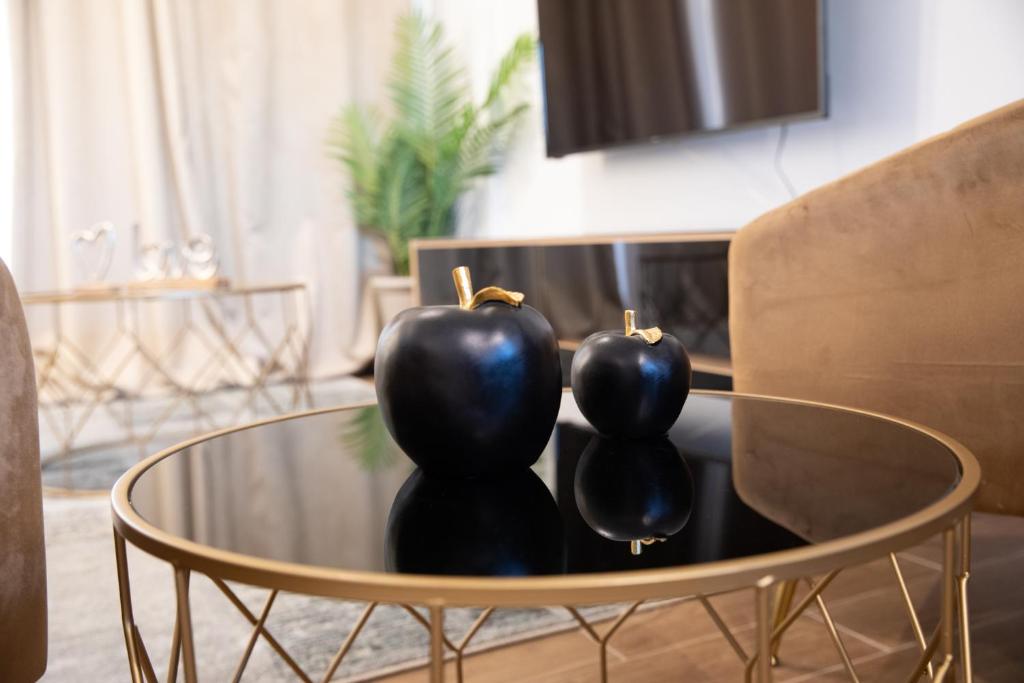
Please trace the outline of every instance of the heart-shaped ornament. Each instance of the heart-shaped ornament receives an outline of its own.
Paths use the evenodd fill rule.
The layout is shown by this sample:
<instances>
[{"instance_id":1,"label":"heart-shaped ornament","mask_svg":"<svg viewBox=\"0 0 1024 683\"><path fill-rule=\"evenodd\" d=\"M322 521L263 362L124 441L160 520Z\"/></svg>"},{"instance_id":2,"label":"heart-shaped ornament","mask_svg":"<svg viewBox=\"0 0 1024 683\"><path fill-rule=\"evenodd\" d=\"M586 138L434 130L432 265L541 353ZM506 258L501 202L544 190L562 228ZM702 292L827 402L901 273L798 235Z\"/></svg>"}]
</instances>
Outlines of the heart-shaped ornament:
<instances>
[{"instance_id":1,"label":"heart-shaped ornament","mask_svg":"<svg viewBox=\"0 0 1024 683\"><path fill-rule=\"evenodd\" d=\"M84 283L91 285L102 283L106 277L110 268L116 244L116 231L113 224L107 220L95 224L88 228L77 231L71 235L71 247L77 273Z\"/></svg>"}]
</instances>

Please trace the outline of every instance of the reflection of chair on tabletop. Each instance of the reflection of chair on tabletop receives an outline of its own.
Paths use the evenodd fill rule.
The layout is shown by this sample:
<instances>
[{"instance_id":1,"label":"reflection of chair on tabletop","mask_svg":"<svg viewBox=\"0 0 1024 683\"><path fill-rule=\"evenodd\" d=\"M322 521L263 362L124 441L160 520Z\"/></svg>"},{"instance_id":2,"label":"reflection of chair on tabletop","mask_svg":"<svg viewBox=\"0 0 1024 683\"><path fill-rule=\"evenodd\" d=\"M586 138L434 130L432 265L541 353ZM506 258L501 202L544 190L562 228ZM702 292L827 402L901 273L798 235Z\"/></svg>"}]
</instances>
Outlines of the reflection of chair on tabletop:
<instances>
[{"instance_id":1,"label":"reflection of chair on tabletop","mask_svg":"<svg viewBox=\"0 0 1024 683\"><path fill-rule=\"evenodd\" d=\"M15 286L4 264L0 262L0 406L0 499L3 509L0 525L0 681L22 683L39 679L46 669L47 635L46 574L44 552L36 391L32 354L23 312Z\"/></svg>"},{"instance_id":2,"label":"reflection of chair on tabletop","mask_svg":"<svg viewBox=\"0 0 1024 683\"><path fill-rule=\"evenodd\" d=\"M736 391L815 400L874 410L920 422L960 440L979 458L984 476L978 500L980 511L1024 515L1024 423L1018 414L1024 401L1024 309L1019 300L1024 281L1020 258L1024 251L1024 197L1019 188L1024 172L1024 102L1018 102L967 123L797 199L744 227L733 241L730 256L730 325ZM964 551L959 585L960 599L966 602L969 525L962 529Z\"/></svg>"}]
</instances>

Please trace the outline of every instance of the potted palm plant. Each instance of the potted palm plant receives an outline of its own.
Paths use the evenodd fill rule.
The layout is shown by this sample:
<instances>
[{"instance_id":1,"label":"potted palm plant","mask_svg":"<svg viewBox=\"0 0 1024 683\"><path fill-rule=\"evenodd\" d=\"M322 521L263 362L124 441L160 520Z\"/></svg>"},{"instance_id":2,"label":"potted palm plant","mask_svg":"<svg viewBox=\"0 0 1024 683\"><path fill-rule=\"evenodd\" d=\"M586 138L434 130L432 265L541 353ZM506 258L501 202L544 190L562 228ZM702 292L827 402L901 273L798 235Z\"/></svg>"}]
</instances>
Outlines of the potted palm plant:
<instances>
[{"instance_id":1,"label":"potted palm plant","mask_svg":"<svg viewBox=\"0 0 1024 683\"><path fill-rule=\"evenodd\" d=\"M343 163L350 179L348 194L360 230L386 241L395 274L406 275L409 271L409 241L416 238L452 235L454 230L455 206L460 195L479 177L493 174L522 114L530 106L513 92L512 83L536 52L536 41L529 35L521 35L501 59L482 102L475 102L469 89L465 70L458 64L450 47L446 44L440 24L417 13L402 15L396 25L396 47L389 81L391 117L389 121L373 111L356 106L347 107L334 123L330 140L331 153Z\"/></svg>"},{"instance_id":2,"label":"potted palm plant","mask_svg":"<svg viewBox=\"0 0 1024 683\"><path fill-rule=\"evenodd\" d=\"M529 34L518 37L500 61L481 103L472 99L465 70L457 62L439 24L416 12L399 17L396 27L396 47L389 81L391 118L387 119L376 112L356 106L347 107L333 123L329 143L331 154L343 163L349 179L348 194L360 232L384 243L396 277L376 276L368 281L353 356L371 360L379 331L397 312L413 304L409 274L409 241L415 238L449 236L455 231L455 203L476 179L495 173L520 119L529 105L515 93L514 82L536 53L536 42ZM386 462L394 446L371 409L364 409L343 436L367 469Z\"/></svg>"}]
</instances>

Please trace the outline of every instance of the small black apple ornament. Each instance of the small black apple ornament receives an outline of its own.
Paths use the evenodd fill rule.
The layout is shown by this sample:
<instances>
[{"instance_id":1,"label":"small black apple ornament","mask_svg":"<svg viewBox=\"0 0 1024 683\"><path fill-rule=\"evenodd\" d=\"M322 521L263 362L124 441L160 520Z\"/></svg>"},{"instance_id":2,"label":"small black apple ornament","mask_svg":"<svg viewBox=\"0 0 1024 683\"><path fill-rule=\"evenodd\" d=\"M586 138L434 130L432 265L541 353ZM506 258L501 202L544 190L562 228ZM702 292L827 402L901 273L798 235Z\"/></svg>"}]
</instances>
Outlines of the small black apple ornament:
<instances>
[{"instance_id":1,"label":"small black apple ornament","mask_svg":"<svg viewBox=\"0 0 1024 683\"><path fill-rule=\"evenodd\" d=\"M550 323L536 310L523 304L523 294L489 286L474 294L468 268L458 267L453 272L460 305L411 308L399 313L385 328L379 338L374 367L377 396L384 424L403 451L430 475L475 477L529 467L536 461L551 436L561 401L561 371L557 341Z\"/></svg>"},{"instance_id":2,"label":"small black apple ornament","mask_svg":"<svg viewBox=\"0 0 1024 683\"><path fill-rule=\"evenodd\" d=\"M597 533L611 540L628 542L634 555L640 554L643 546L662 541L679 532L689 520L693 506L694 488L692 476L686 463L672 443L664 436L640 440L628 440L594 436L577 463L574 482L575 498L582 517Z\"/></svg>"},{"instance_id":3,"label":"small black apple ornament","mask_svg":"<svg viewBox=\"0 0 1024 683\"><path fill-rule=\"evenodd\" d=\"M430 477L418 468L401 487L391 507L385 534L386 568L393 572L448 575L521 576L562 573L564 566L564 543L559 509L547 487L537 475L527 468L501 477L472 480Z\"/></svg>"},{"instance_id":4,"label":"small black apple ornament","mask_svg":"<svg viewBox=\"0 0 1024 683\"><path fill-rule=\"evenodd\" d=\"M643 438L664 434L676 421L689 392L692 371L689 358L683 345L672 335L663 333L659 328L637 329L635 311L625 310L625 331L602 331L589 336L575 353L571 368L571 383L574 397L583 415L603 435L629 438Z\"/></svg>"}]
</instances>

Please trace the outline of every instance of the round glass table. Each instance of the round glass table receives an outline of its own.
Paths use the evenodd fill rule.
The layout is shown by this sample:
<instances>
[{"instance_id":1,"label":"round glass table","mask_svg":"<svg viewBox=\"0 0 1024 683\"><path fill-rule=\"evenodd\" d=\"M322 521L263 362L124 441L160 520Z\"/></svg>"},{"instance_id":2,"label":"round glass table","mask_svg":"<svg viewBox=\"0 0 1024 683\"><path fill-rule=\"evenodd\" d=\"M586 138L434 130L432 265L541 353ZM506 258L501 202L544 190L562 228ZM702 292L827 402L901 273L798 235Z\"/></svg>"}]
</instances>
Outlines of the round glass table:
<instances>
[{"instance_id":1,"label":"round glass table","mask_svg":"<svg viewBox=\"0 0 1024 683\"><path fill-rule=\"evenodd\" d=\"M148 458L125 473L111 492L123 627L134 681L155 680L152 664L133 617L126 542L174 565L177 600L172 658L190 682L197 678L188 589L190 572L206 574L231 598L230 581L282 591L367 602L363 615L341 645L322 680L329 680L374 608L381 603L401 604L431 632L431 681L443 680L445 656L454 653L459 680L464 646L495 608L563 606L597 644L602 680L607 679L606 646L613 634L643 602L669 598L699 599L746 668L748 679L770 680L773 655L785 631L843 568L890 556L922 652L917 669L940 680L953 666L970 669L966 625L970 505L980 480L975 458L956 441L924 427L873 413L800 401L700 391L692 393L675 425L664 438L621 442L596 436L566 391L551 442L532 469L489 480L447 480L426 476L390 442L374 404L294 414L196 438ZM922 632L893 554L941 532L944 542L941 622L932 634ZM758 623L757 652L745 653L707 599L708 595L753 588L752 608ZM485 607L465 639L454 644L442 630L445 607ZM587 604L623 604L610 630L600 637L576 608ZM264 636L303 680L309 680L263 626L266 614L256 615L233 599L254 628L253 639ZM832 639L851 678L856 675L833 623L826 617ZM799 600L793 598L798 579L809 585Z\"/></svg>"}]
</instances>

